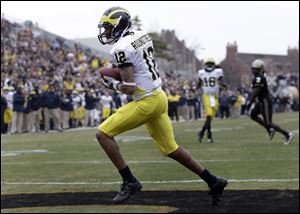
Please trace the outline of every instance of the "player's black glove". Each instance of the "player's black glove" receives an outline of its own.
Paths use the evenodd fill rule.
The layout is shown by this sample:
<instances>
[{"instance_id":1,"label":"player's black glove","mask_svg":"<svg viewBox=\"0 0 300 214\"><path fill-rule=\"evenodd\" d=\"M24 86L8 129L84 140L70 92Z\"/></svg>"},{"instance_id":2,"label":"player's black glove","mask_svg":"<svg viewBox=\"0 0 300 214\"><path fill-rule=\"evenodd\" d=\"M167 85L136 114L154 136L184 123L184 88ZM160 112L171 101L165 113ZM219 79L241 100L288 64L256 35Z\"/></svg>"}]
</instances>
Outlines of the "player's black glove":
<instances>
[{"instance_id":1,"label":"player's black glove","mask_svg":"<svg viewBox=\"0 0 300 214\"><path fill-rule=\"evenodd\" d=\"M111 77L105 76L102 79L101 77L101 81L104 86L109 89L113 90L118 91L117 89L117 85L120 84L120 81L117 80Z\"/></svg>"}]
</instances>

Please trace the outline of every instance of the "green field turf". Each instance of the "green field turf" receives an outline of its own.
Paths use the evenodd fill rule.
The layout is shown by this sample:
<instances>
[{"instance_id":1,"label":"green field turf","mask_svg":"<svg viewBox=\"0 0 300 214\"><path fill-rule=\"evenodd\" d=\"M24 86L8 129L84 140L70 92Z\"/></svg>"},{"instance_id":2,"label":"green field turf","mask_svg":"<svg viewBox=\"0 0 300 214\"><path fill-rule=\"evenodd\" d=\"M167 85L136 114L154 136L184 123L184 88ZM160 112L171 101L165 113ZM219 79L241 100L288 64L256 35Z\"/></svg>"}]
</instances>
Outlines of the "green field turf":
<instances>
[{"instance_id":1,"label":"green field turf","mask_svg":"<svg viewBox=\"0 0 300 214\"><path fill-rule=\"evenodd\" d=\"M67 131L62 133L34 134L29 134L6 136L1 136L1 194L69 192L114 191L119 189L121 178L97 142L95 136L96 129ZM210 144L205 141L201 144L197 142L197 133L203 121L173 123L176 141L187 150L213 173L230 179L228 189L299 189L299 113L274 114L274 121L281 126L295 134L293 142L289 145L283 145L283 138L278 132L272 141L268 140L265 130L247 117L239 119L217 120L213 121L213 129L215 142ZM200 178L168 157L162 156L157 147L153 144L143 126L125 133L117 137L122 154L136 176L143 184L143 190L208 190L206 183L195 182ZM38 150L35 154L29 151Z\"/></svg>"},{"instance_id":2,"label":"green field turf","mask_svg":"<svg viewBox=\"0 0 300 214\"><path fill-rule=\"evenodd\" d=\"M1 138L1 194L14 193L41 192L89 190L101 190L106 191L115 190L119 185L120 177L96 141L95 136L95 130L79 130L60 133L38 134L30 134L7 136ZM213 122L215 143L211 144L205 142L201 144L197 142L197 132L202 121L183 123L173 123L174 130L177 142L189 151L209 169L215 174L224 176L230 179L244 180L251 179L297 179L299 174L299 142L298 127L299 113L276 114L274 120L283 127L296 133L294 141L288 146L283 145L281 136L277 133L272 141L267 140L265 131L248 118L224 120L217 120ZM189 183L151 183L151 181L176 181L195 180L199 178L169 158L162 156L147 134L144 128L140 127L124 134L118 138L121 151L135 174L142 182L147 181L143 188L152 190L169 189L185 189L206 188L205 184ZM286 188L298 189L298 181L274 182L265 183L252 181L232 183L229 188L239 189ZM14 151L18 151L16 156L4 156ZM29 150L47 150L35 153L31 154ZM50 185L56 182L62 182L57 185ZM32 181L33 185L27 183Z\"/></svg>"}]
</instances>

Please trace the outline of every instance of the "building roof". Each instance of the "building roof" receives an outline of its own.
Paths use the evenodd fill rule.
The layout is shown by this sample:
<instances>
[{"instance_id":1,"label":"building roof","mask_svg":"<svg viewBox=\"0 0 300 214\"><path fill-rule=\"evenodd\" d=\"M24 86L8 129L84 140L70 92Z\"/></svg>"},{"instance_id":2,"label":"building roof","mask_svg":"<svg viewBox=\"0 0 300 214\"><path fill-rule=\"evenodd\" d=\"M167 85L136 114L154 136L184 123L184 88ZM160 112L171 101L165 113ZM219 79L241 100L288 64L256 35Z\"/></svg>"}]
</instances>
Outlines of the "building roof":
<instances>
[{"instance_id":1,"label":"building roof","mask_svg":"<svg viewBox=\"0 0 300 214\"><path fill-rule=\"evenodd\" d=\"M290 58L286 55L279 55L265 54L247 53L238 53L238 58L243 62L249 66L251 66L252 62L256 59L260 59L264 61L272 61L278 63L285 63L290 61Z\"/></svg>"}]
</instances>

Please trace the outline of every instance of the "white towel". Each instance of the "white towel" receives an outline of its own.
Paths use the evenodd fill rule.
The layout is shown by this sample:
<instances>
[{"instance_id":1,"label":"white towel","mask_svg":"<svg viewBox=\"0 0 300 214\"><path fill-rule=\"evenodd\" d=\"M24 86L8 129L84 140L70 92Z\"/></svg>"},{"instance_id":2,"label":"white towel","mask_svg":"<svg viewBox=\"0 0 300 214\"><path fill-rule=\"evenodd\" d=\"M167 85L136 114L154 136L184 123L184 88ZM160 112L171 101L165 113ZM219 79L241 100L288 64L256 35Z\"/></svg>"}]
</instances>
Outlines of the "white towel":
<instances>
[{"instance_id":1,"label":"white towel","mask_svg":"<svg viewBox=\"0 0 300 214\"><path fill-rule=\"evenodd\" d=\"M216 106L216 102L215 97L214 95L209 95L210 99L210 105L211 107L215 107Z\"/></svg>"}]
</instances>

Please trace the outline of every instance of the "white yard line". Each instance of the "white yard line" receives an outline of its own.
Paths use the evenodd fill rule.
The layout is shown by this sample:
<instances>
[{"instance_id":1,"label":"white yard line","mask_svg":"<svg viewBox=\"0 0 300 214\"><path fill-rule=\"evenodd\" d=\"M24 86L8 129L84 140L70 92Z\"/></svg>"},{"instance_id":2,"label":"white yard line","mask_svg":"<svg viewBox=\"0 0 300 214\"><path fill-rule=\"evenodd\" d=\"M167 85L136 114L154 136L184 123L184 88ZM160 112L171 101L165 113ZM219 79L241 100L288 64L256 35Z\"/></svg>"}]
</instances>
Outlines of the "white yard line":
<instances>
[{"instance_id":1,"label":"white yard line","mask_svg":"<svg viewBox=\"0 0 300 214\"><path fill-rule=\"evenodd\" d=\"M121 184L121 181L105 182L9 182L1 181L1 185L110 185ZM269 182L267 183L274 182L299 182L299 178L296 178L292 179L229 179L228 182L231 183L254 182L257 183L262 183ZM160 184L179 183L202 183L205 181L201 180L170 180L168 181L141 181L141 183L146 184Z\"/></svg>"},{"instance_id":2,"label":"white yard line","mask_svg":"<svg viewBox=\"0 0 300 214\"><path fill-rule=\"evenodd\" d=\"M64 164L69 164L73 165L88 164L86 165L95 164L111 164L111 162L109 161L60 161L40 162L12 162L6 163L2 160L1 165L43 165ZM242 159L222 160L197 160L200 162L240 162L259 161L299 161L299 158L291 158L287 159L275 158L266 158L262 159ZM173 163L177 164L178 163L172 160L155 160L153 161L127 161L127 163L132 164L158 164Z\"/></svg>"}]
</instances>

